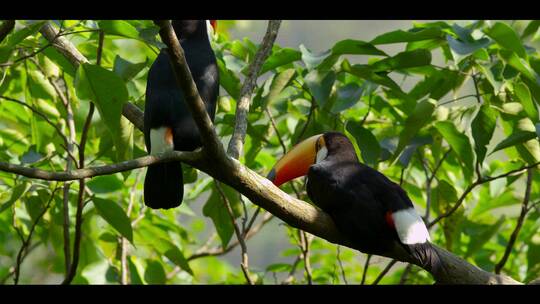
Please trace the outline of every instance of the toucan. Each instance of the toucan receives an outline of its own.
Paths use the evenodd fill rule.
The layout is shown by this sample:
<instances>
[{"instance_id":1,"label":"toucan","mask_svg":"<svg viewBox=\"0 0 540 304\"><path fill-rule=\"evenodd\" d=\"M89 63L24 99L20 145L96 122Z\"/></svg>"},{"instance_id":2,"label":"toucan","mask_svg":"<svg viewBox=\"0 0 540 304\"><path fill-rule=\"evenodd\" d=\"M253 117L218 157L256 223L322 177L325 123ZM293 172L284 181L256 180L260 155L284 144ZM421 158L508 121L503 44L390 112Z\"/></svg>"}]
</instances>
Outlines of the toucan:
<instances>
[{"instance_id":1,"label":"toucan","mask_svg":"<svg viewBox=\"0 0 540 304\"><path fill-rule=\"evenodd\" d=\"M267 177L277 186L296 178L307 175L307 194L314 204L330 215L340 233L348 239L355 249L365 253L397 258L403 261L412 262L429 270L440 267L440 260L438 254L431 245L429 233L422 219L415 210L413 204L405 191L380 172L360 162L351 141L343 134L338 132L328 132L309 137L295 146L277 162Z\"/></svg>"},{"instance_id":2,"label":"toucan","mask_svg":"<svg viewBox=\"0 0 540 304\"><path fill-rule=\"evenodd\" d=\"M166 48L163 48L149 70L147 81L144 120L144 134L147 151L152 155L170 150L192 151L202 146L198 128L191 114L183 93L177 82ZM172 20L172 26L184 51L186 60L200 95L205 104L210 118L214 120L219 87L219 74L215 55L211 47L210 41L216 22L204 20ZM179 206L183 199L183 176L181 162L177 161L160 163L149 166L146 173L144 184L144 204L153 209L169 209Z\"/></svg>"}]
</instances>

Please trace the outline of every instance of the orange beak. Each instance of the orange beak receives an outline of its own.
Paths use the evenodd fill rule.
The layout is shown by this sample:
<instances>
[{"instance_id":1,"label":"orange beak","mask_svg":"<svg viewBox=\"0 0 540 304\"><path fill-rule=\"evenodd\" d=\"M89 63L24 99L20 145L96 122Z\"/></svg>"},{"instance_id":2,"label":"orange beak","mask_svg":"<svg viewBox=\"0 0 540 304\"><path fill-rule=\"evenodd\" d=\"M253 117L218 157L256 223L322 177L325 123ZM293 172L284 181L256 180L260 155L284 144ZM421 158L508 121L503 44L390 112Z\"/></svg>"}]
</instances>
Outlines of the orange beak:
<instances>
[{"instance_id":1,"label":"orange beak","mask_svg":"<svg viewBox=\"0 0 540 304\"><path fill-rule=\"evenodd\" d=\"M214 32L217 31L217 20L210 20L210 23L212 27L214 30Z\"/></svg>"},{"instance_id":2,"label":"orange beak","mask_svg":"<svg viewBox=\"0 0 540 304\"><path fill-rule=\"evenodd\" d=\"M284 183L298 177L305 176L308 172L310 167L316 162L317 152L317 144L320 137L321 139L322 133L308 138L298 144L278 161L268 175L267 178L274 183L278 187Z\"/></svg>"}]
</instances>

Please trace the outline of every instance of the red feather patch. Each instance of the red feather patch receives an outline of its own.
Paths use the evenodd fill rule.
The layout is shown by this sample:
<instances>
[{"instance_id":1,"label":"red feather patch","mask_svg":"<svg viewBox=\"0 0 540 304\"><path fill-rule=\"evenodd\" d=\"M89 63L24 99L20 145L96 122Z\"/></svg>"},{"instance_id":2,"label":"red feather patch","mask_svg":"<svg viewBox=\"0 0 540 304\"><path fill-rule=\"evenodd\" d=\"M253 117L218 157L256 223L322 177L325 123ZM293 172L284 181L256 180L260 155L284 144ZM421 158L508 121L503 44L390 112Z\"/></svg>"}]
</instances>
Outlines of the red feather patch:
<instances>
[{"instance_id":1,"label":"red feather patch","mask_svg":"<svg viewBox=\"0 0 540 304\"><path fill-rule=\"evenodd\" d=\"M395 224L393 219L392 212L388 211L385 215L385 219L387 223L390 227L395 228Z\"/></svg>"}]
</instances>

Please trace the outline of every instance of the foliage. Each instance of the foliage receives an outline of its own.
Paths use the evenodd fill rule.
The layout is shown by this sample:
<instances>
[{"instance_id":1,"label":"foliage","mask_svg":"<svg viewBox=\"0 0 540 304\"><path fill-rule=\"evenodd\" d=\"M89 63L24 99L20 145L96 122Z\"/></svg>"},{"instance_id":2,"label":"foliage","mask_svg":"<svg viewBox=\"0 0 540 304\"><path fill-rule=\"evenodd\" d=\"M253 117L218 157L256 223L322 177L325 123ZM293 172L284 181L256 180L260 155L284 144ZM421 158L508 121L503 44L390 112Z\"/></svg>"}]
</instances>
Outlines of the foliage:
<instances>
[{"instance_id":1,"label":"foliage","mask_svg":"<svg viewBox=\"0 0 540 304\"><path fill-rule=\"evenodd\" d=\"M284 151L305 137L335 129L351 137L360 158L402 185L416 205L418 213L430 215L428 221L450 210L470 185L481 177L495 176L540 160L540 59L537 21L512 23L481 21L415 23L411 29L387 32L367 42L347 39L329 46L327 52L315 53L301 45L297 49L274 46L262 70L249 115L245 152L239 161L265 176ZM144 137L119 115L123 102L130 101L143 109L147 72L161 46L157 27L149 20L64 21L54 22L90 62L76 69L38 33L43 22L18 21L15 29L0 45L0 62L10 63L1 67L0 96L0 161L55 171L67 169L66 137L70 135L67 110L60 95L66 96L71 104L76 133L74 137L79 144L91 100L98 107L88 133L85 155L86 166L108 164L145 155ZM185 203L174 211L153 211L142 206L142 183L145 169L88 180L89 194L84 202L80 261L74 283L120 283L124 274L128 284L174 283L245 283L242 271L235 258L196 255L202 252L217 252L237 241L223 199L227 198L240 226L250 220L257 207L223 184L220 191L209 176L185 167ZM64 276L63 191L52 192L61 182L48 182L0 172L0 277L0 282L11 283L18 253L36 221L36 227L21 272L21 283L59 282ZM516 224L525 191L525 174L519 173L476 186L457 210L430 229L432 240L487 271L493 271L504 252ZM348 283L360 283L365 270L367 283L373 282L385 265L383 258L373 257L371 267L364 269L365 254L341 247L338 261L337 246L314 237L309 253L310 275L304 259L297 230L286 226L268 235L284 242L280 262L250 269L257 283L272 284L283 280L294 270L293 283L344 283L343 272ZM212 43L219 63L222 90L214 126L226 145L233 130L235 108L244 76L258 48L250 39L232 40L222 28ZM525 283L540 276L540 175L534 168L528 214L503 272ZM79 183L74 182L69 189L69 227L73 236ZM408 283L433 283L430 275L414 266L408 275ZM302 179L283 186L288 192L308 201ZM382 279L383 284L398 284L405 269L402 264ZM105 34L101 65L96 63L100 29ZM402 49L394 55L384 51L389 44L398 44ZM37 115L29 108L3 97L19 100L45 116ZM274 219L260 229L266 229L280 220ZM357 58L367 58L366 64L356 64ZM263 210L253 227L263 221ZM40 212L49 206L41 219Z\"/></svg>"}]
</instances>

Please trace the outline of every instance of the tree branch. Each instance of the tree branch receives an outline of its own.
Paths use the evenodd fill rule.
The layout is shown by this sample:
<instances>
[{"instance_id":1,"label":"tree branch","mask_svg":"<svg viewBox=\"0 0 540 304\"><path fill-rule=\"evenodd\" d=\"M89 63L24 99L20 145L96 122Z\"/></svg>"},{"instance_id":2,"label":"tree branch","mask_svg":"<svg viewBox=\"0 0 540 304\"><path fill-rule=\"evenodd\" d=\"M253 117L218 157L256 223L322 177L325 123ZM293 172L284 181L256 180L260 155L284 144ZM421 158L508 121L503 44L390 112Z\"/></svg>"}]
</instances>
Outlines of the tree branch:
<instances>
[{"instance_id":1,"label":"tree branch","mask_svg":"<svg viewBox=\"0 0 540 304\"><path fill-rule=\"evenodd\" d=\"M456 203L452 208L429 223L428 228L430 228L444 218L448 217L454 213L461 205L468 194L477 186L500 178L507 177L515 173L521 172L521 171L533 168L539 166L540 162L538 162L533 164L522 167L494 177L480 178L467 187Z\"/></svg>"},{"instance_id":2,"label":"tree branch","mask_svg":"<svg viewBox=\"0 0 540 304\"><path fill-rule=\"evenodd\" d=\"M22 253L27 249L34 231L39 221L43 216L49 208L51 203L58 188L59 187L55 187L46 205L36 218L31 227L28 235L26 239L24 240L22 245L17 255L16 265L14 271L14 285L18 284L20 271L20 268L24 254Z\"/></svg>"},{"instance_id":3,"label":"tree branch","mask_svg":"<svg viewBox=\"0 0 540 304\"><path fill-rule=\"evenodd\" d=\"M509 240L502 258L496 265L494 270L496 274L499 274L504 267L505 263L506 263L509 256L516 241L524 221L528 211L528 206L530 199L532 184L533 171L529 168L527 171L527 179L525 193L522 204L521 212L517 221L516 227L513 231Z\"/></svg>"},{"instance_id":4,"label":"tree branch","mask_svg":"<svg viewBox=\"0 0 540 304\"><path fill-rule=\"evenodd\" d=\"M253 61L249 66L247 78L244 82L240 92L240 99L237 104L235 118L235 129L229 143L227 152L233 158L238 159L242 154L243 146L247 129L247 115L248 115L251 102L251 97L261 68L266 59L269 55L278 33L281 22L281 20L269 20L266 33L262 41Z\"/></svg>"},{"instance_id":5,"label":"tree branch","mask_svg":"<svg viewBox=\"0 0 540 304\"><path fill-rule=\"evenodd\" d=\"M186 61L185 55L172 26L170 20L158 20L154 21L160 28L160 35L163 41L168 47L167 52L169 55L177 81L181 88L192 115L196 123L199 130L203 145L205 149L203 151L208 152L211 156L219 158L218 160L223 164L227 164L227 159L223 147L216 134L211 120L206 110L205 104L199 94Z\"/></svg>"},{"instance_id":6,"label":"tree branch","mask_svg":"<svg viewBox=\"0 0 540 304\"><path fill-rule=\"evenodd\" d=\"M179 160L187 163L193 165L198 162L201 155L200 151L192 152L171 151L156 155L150 155L131 160L113 164L93 167L83 168L74 170L59 172L54 172L35 168L31 168L23 166L4 162L0 162L0 171L10 172L15 174L37 179L53 181L63 181L76 180L84 178L89 178L97 176L106 175L127 171L148 166L156 163Z\"/></svg>"}]
</instances>

